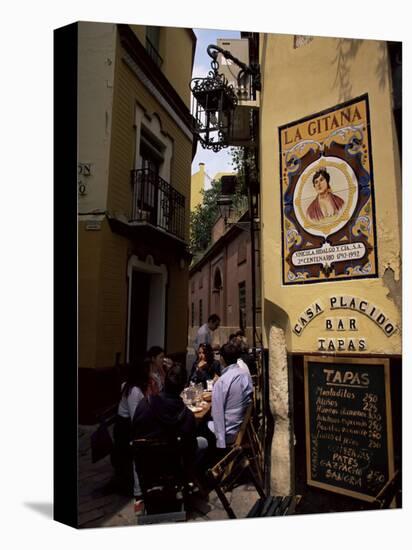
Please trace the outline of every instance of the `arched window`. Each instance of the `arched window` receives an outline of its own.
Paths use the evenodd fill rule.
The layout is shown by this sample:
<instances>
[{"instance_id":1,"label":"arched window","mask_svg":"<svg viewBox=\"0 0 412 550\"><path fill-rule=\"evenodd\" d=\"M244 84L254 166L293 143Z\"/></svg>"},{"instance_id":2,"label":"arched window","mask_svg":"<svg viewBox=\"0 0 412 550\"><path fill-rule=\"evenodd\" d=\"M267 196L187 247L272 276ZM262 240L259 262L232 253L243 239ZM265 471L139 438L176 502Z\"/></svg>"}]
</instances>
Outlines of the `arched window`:
<instances>
[{"instance_id":1,"label":"arched window","mask_svg":"<svg viewBox=\"0 0 412 550\"><path fill-rule=\"evenodd\" d=\"M215 271L214 275L213 286L213 291L218 291L219 293L222 288L222 280L221 273L219 268L218 267Z\"/></svg>"},{"instance_id":2,"label":"arched window","mask_svg":"<svg viewBox=\"0 0 412 550\"><path fill-rule=\"evenodd\" d=\"M212 303L213 311L210 313L215 313L222 317L221 306L221 295L223 286L221 272L219 268L216 268L215 272L214 272L212 292L213 292L213 299Z\"/></svg>"}]
</instances>

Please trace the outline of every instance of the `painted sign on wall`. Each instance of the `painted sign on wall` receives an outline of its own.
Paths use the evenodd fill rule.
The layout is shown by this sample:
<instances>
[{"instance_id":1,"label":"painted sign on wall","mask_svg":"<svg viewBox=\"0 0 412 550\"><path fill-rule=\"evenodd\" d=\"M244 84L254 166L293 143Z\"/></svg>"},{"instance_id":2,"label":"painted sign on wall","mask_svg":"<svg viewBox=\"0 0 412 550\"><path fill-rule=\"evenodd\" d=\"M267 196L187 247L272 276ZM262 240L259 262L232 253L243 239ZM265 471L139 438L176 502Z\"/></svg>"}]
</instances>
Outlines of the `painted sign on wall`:
<instances>
[{"instance_id":1,"label":"painted sign on wall","mask_svg":"<svg viewBox=\"0 0 412 550\"><path fill-rule=\"evenodd\" d=\"M279 128L282 211L282 238L283 284L298 284L371 277L377 277L377 262L372 163L368 95L364 96Z\"/></svg>"},{"instance_id":2,"label":"painted sign on wall","mask_svg":"<svg viewBox=\"0 0 412 550\"><path fill-rule=\"evenodd\" d=\"M383 310L373 303L365 299L350 295L331 295L326 302L330 309L329 315L323 321L323 331L316 330L317 344L317 350L321 352L368 352L368 345L367 338L363 335L358 335L358 318L354 313L360 313L376 324L388 338L397 332L398 328L395 323ZM324 303L320 298L313 303L308 305L298 316L292 325L294 334L300 337L306 328L318 315L323 314L326 310Z\"/></svg>"},{"instance_id":3,"label":"painted sign on wall","mask_svg":"<svg viewBox=\"0 0 412 550\"><path fill-rule=\"evenodd\" d=\"M394 475L394 460L389 372L389 361L385 359L369 359L310 357L305 357L304 362L307 474L307 484L352 497L372 502L385 485Z\"/></svg>"}]
</instances>

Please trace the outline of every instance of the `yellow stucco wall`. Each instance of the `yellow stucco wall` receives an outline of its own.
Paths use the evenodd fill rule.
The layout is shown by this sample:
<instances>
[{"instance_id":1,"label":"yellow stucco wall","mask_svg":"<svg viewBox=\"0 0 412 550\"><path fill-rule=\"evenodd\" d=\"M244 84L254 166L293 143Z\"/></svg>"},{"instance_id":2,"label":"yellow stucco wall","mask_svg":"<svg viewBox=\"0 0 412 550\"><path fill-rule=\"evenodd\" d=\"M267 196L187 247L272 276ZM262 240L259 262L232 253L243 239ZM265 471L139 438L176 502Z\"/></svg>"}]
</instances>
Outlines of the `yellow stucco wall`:
<instances>
[{"instance_id":1,"label":"yellow stucco wall","mask_svg":"<svg viewBox=\"0 0 412 550\"><path fill-rule=\"evenodd\" d=\"M99 320L98 312L99 308L100 277L101 265L102 235L101 231L86 231L86 226L87 222L80 222L78 228L78 343L79 367L94 367L96 363L97 343L97 331Z\"/></svg>"},{"instance_id":2,"label":"yellow stucco wall","mask_svg":"<svg viewBox=\"0 0 412 550\"><path fill-rule=\"evenodd\" d=\"M130 27L136 35L142 44L145 45L146 39L146 26L139 25L135 25L131 24Z\"/></svg>"},{"instance_id":3,"label":"yellow stucco wall","mask_svg":"<svg viewBox=\"0 0 412 550\"><path fill-rule=\"evenodd\" d=\"M98 319L97 334L98 344L96 356L96 364L100 367L110 367L115 365L116 353L120 353L120 361L125 362L125 353L127 322L127 254L129 243L127 239L113 232L110 228L107 219L102 224L102 246L99 279L100 277L98 312Z\"/></svg>"},{"instance_id":4,"label":"yellow stucco wall","mask_svg":"<svg viewBox=\"0 0 412 550\"><path fill-rule=\"evenodd\" d=\"M190 107L190 90L189 85L192 75L191 52L192 52L194 39L188 29L172 27L163 27L162 32L164 33L162 46L165 53L162 69L165 75L175 88L187 107Z\"/></svg>"},{"instance_id":5,"label":"yellow stucco wall","mask_svg":"<svg viewBox=\"0 0 412 550\"><path fill-rule=\"evenodd\" d=\"M134 164L136 141L134 124L135 118L135 107L137 102L149 117L155 114L160 118L162 131L172 139L173 143L170 184L185 196L187 207L190 199L190 180L191 142L169 115L136 77L128 66L122 60L122 50L118 40L115 61L113 109L111 115L112 121L111 145L109 159L107 202L105 206L109 212L129 218L131 213L132 189L130 182L130 174ZM102 220L100 231L92 232L99 237L99 269L93 264L94 279L98 292L94 303L87 291L83 291L84 303L83 310L94 319L95 334L81 353L81 357L92 356L96 361L90 365L88 360L86 366L108 367L114 365L117 353L121 353L120 360L125 361L127 321L127 262L134 245L128 239L113 232L110 227L107 220ZM167 332L168 352L184 351L186 345L187 312L186 307L187 283L187 269L183 272L179 270L179 257L169 267L169 286L167 310L169 314ZM86 231L82 237L85 249L85 262L87 262L87 252L92 244L92 239ZM186 239L189 233L189 216L186 210ZM181 303L185 305L181 312Z\"/></svg>"},{"instance_id":6,"label":"yellow stucco wall","mask_svg":"<svg viewBox=\"0 0 412 550\"><path fill-rule=\"evenodd\" d=\"M365 337L367 341L366 353L401 354L401 336L399 331L388 338L372 320L357 312L342 310L331 312L327 306L332 295L356 296L376 305L400 327L401 322L400 253L400 178L398 148L392 114L390 73L385 42L318 38L303 46L294 50L292 35L261 35L261 55L263 86L260 111L261 143L262 271L264 336L266 347L271 324L276 324L285 330L288 350L292 352L317 352L317 337ZM280 165L278 131L279 127L335 106L366 93L369 97L376 219L376 237L378 256L378 278L284 286L282 280L281 188L279 179ZM300 337L291 330L302 311L319 299L327 309L307 325ZM356 317L358 326L357 334L332 332L327 334L325 328L326 317Z\"/></svg>"},{"instance_id":7,"label":"yellow stucco wall","mask_svg":"<svg viewBox=\"0 0 412 550\"><path fill-rule=\"evenodd\" d=\"M212 180L217 181L219 181L222 177L223 176L232 176L237 174L234 172L218 172L213 176Z\"/></svg>"},{"instance_id":8,"label":"yellow stucco wall","mask_svg":"<svg viewBox=\"0 0 412 550\"><path fill-rule=\"evenodd\" d=\"M91 175L86 177L79 175L78 180L86 185L86 193L78 196L78 211L79 215L78 234L78 308L79 367L92 368L99 365L97 357L100 348L99 327L101 320L101 298L102 282L101 278L102 252L104 248L103 215L93 216L93 212L104 213L107 207L109 160L111 130L116 40L116 25L99 23L79 22L78 30L78 162L91 164ZM114 364L112 359L107 365Z\"/></svg>"},{"instance_id":9,"label":"yellow stucco wall","mask_svg":"<svg viewBox=\"0 0 412 550\"><path fill-rule=\"evenodd\" d=\"M190 176L192 144L182 130L136 77L131 70L122 60L122 51L119 44L116 62L116 81L117 89L114 96L113 111L112 144L110 162L108 208L111 211L129 216L132 202L132 187L130 183L130 172L134 168L135 140L135 107L137 103L144 109L146 114L151 117L155 114L159 117L162 131L173 140L173 155L171 163L171 177L169 183L178 191L185 196L186 204L189 204L191 174ZM185 233L187 241L189 236L189 215L185 216Z\"/></svg>"},{"instance_id":10,"label":"yellow stucco wall","mask_svg":"<svg viewBox=\"0 0 412 550\"><path fill-rule=\"evenodd\" d=\"M194 37L189 30L185 28L169 27L160 27L159 42L159 48L158 52L163 60L161 67L163 73L176 90L188 108L190 105L190 93L189 84L192 72L191 54L194 44ZM129 25L144 46L146 43L146 26L136 25Z\"/></svg>"},{"instance_id":11,"label":"yellow stucco wall","mask_svg":"<svg viewBox=\"0 0 412 550\"><path fill-rule=\"evenodd\" d=\"M201 191L204 190L205 182L205 167L204 163L199 163L199 170L191 176L191 195L190 208L191 212L195 210L196 206L201 205L203 201L203 197Z\"/></svg>"},{"instance_id":12,"label":"yellow stucco wall","mask_svg":"<svg viewBox=\"0 0 412 550\"><path fill-rule=\"evenodd\" d=\"M79 212L106 211L129 218L131 213L132 193L130 174L134 166L135 144L135 107L137 102L149 118L155 114L160 118L162 131L173 140L170 184L186 197L185 229L186 241L189 236L190 177L192 144L189 138L122 60L123 55L115 25L85 23L80 30L79 63L79 160L94 163L93 175L90 179L90 194L79 199ZM93 368L111 367L115 364L116 354L120 353L120 361L124 363L127 333L127 264L129 256L138 245L113 232L106 217L89 215L79 218L79 366ZM188 277L187 268L180 270L180 256L171 262L168 252L169 262L167 310L168 320L166 331L169 352L185 351L187 335L187 291ZM187 66L191 65L191 49L186 51ZM136 28L140 38L144 39L143 27ZM180 73L174 75L174 84L183 77ZM179 29L186 41L187 30ZM157 251L161 263L162 251ZM91 230L85 230L88 223Z\"/></svg>"},{"instance_id":13,"label":"yellow stucco wall","mask_svg":"<svg viewBox=\"0 0 412 550\"><path fill-rule=\"evenodd\" d=\"M78 180L86 185L86 194L78 196L79 213L87 213L96 210L105 211L107 196L111 122L111 111L112 107L116 35L116 25L99 23L79 22L78 28L78 163L91 163L91 175L86 177L79 176Z\"/></svg>"}]
</instances>

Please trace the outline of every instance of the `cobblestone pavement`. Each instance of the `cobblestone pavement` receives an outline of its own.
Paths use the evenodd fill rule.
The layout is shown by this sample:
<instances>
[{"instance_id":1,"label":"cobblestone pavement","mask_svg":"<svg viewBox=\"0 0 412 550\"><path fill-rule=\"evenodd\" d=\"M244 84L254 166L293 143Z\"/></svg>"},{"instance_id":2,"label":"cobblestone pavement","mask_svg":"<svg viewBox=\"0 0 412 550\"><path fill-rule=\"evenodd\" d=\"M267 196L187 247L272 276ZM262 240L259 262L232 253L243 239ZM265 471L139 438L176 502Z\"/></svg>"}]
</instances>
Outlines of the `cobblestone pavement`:
<instances>
[{"instance_id":1,"label":"cobblestone pavement","mask_svg":"<svg viewBox=\"0 0 412 550\"><path fill-rule=\"evenodd\" d=\"M136 517L133 508L133 499L117 493L112 484L112 469L109 456L93 464L91 461L90 436L97 426L79 426L79 527L86 528L136 525ZM193 510L188 513L188 521L205 521L229 519L216 493L212 491L206 499L197 498L193 500ZM244 518L259 496L252 484L245 484L235 488L231 493L225 493L237 517Z\"/></svg>"}]
</instances>

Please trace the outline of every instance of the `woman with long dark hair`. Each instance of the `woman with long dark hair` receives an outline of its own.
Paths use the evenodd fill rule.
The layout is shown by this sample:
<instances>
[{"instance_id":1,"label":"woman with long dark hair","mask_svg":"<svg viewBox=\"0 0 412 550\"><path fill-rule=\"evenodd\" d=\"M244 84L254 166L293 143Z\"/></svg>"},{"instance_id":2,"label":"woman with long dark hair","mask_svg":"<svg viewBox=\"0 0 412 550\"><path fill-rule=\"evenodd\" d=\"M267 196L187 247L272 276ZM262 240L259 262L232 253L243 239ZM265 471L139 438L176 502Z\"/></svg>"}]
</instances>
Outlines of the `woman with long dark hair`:
<instances>
[{"instance_id":1,"label":"woman with long dark hair","mask_svg":"<svg viewBox=\"0 0 412 550\"><path fill-rule=\"evenodd\" d=\"M202 383L205 389L207 386L207 380L213 380L220 376L220 363L215 360L213 350L210 344L201 344L198 349L197 358L192 367L189 379L189 382Z\"/></svg>"},{"instance_id":2,"label":"woman with long dark hair","mask_svg":"<svg viewBox=\"0 0 412 550\"><path fill-rule=\"evenodd\" d=\"M150 360L139 361L128 366L127 380L122 384L119 406L113 432L114 444L114 449L112 453L112 464L115 470L117 480L120 488L130 494L133 487L133 494L136 500L135 505L135 512L140 513L139 507L142 507L140 484L133 463L133 458L130 443L132 436L132 421L137 406L147 393L149 384Z\"/></svg>"}]
</instances>

